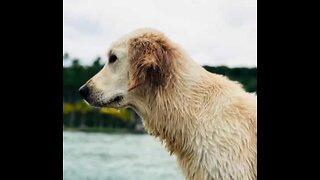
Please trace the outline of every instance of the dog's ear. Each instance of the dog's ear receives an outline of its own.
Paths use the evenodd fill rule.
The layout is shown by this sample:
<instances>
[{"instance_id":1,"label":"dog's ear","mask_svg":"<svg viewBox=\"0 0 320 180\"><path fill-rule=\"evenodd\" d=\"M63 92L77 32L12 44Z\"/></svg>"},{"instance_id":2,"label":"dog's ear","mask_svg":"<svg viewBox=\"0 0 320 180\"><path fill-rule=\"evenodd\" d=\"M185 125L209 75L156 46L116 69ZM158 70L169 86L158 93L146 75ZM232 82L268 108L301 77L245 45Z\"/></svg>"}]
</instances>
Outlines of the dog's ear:
<instances>
[{"instance_id":1,"label":"dog's ear","mask_svg":"<svg viewBox=\"0 0 320 180\"><path fill-rule=\"evenodd\" d=\"M134 38L129 41L129 91L140 85L147 83L149 87L150 86L155 88L161 86L166 87L169 82L171 78L172 59L172 55L170 47L169 47L167 42L163 39L155 39L155 37L137 37L139 38Z\"/></svg>"}]
</instances>

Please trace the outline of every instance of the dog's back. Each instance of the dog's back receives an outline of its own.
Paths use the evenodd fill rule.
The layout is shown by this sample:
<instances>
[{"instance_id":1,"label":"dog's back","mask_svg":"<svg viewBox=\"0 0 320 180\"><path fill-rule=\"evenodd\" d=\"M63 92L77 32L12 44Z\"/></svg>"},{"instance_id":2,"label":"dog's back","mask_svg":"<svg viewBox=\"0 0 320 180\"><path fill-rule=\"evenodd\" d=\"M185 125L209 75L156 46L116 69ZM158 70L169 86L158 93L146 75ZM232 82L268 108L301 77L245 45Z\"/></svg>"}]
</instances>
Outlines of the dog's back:
<instances>
[{"instance_id":1,"label":"dog's back","mask_svg":"<svg viewBox=\"0 0 320 180\"><path fill-rule=\"evenodd\" d=\"M257 133L256 110L256 96L252 94L245 92L237 82L231 81L222 76L202 71L201 82L195 86L189 88L195 88L196 92L192 97L193 101L191 108L196 108L195 110L191 110L194 114L189 121L197 122L190 125L188 141L185 146L185 150L180 151L176 153L179 163L188 179L221 179L225 180L232 179L256 179L256 154Z\"/></svg>"}]
</instances>

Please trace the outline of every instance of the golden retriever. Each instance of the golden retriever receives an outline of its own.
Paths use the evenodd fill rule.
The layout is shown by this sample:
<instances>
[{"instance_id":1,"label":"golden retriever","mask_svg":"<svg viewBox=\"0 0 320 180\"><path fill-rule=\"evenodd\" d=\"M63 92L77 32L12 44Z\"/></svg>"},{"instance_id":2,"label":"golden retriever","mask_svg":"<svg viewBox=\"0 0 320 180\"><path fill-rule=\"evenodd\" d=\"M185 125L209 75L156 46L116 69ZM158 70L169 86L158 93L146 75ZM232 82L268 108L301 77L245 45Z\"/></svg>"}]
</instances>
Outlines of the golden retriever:
<instances>
[{"instance_id":1,"label":"golden retriever","mask_svg":"<svg viewBox=\"0 0 320 180\"><path fill-rule=\"evenodd\" d=\"M108 53L109 59L101 71L93 77L79 89L80 93L87 102L93 106L100 107L124 108L131 107L142 117L144 126L148 133L158 138L166 147L169 152L177 157L178 164L187 179L194 180L222 179L227 180L252 180L257 178L257 108L255 95L245 92L239 83L230 80L223 76L208 72L201 66L195 63L181 48L162 33L156 30L146 28L135 31L121 38L113 44Z\"/></svg>"}]
</instances>

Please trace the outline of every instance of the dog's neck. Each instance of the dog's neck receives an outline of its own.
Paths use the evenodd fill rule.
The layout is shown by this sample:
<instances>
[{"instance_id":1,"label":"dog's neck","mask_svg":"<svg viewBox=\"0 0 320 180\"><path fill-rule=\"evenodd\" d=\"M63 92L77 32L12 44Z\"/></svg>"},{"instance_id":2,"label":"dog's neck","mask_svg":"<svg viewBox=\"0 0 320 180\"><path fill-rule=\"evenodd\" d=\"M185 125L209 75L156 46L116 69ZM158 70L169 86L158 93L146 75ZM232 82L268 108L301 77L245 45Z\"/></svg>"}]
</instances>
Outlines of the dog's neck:
<instances>
[{"instance_id":1,"label":"dog's neck","mask_svg":"<svg viewBox=\"0 0 320 180\"><path fill-rule=\"evenodd\" d=\"M135 110L143 119L144 126L148 133L160 139L166 146L170 153L188 153L188 143L192 141L192 134L196 133L191 131L198 129L193 127L198 125L197 120L201 114L201 110L206 104L203 102L213 102L205 100L209 98L214 98L212 91L220 87L208 83L213 81L212 80L208 81L209 73L200 66L184 57L184 61L176 60L176 64L174 65L180 67L175 69L174 76L168 86L164 88L160 87L155 90L150 90L146 87L139 87L132 95L133 101L132 106ZM190 111L190 106L192 106L192 111ZM198 72L197 74L193 72Z\"/></svg>"}]
</instances>

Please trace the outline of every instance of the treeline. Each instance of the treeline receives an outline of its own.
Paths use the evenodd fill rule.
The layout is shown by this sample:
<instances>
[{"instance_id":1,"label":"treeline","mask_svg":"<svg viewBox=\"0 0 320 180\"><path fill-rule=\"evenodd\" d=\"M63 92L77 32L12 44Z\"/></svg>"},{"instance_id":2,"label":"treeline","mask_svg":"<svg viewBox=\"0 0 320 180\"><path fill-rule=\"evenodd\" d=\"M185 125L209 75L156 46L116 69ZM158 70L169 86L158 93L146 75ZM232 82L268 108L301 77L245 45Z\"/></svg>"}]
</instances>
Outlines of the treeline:
<instances>
[{"instance_id":1,"label":"treeline","mask_svg":"<svg viewBox=\"0 0 320 180\"><path fill-rule=\"evenodd\" d=\"M241 83L246 91L251 92L257 92L257 68L246 68L242 67L238 68L229 68L225 66L212 67L210 66L203 66L207 71L212 72L217 74L221 74L227 76L229 79L237 81Z\"/></svg>"},{"instance_id":2,"label":"treeline","mask_svg":"<svg viewBox=\"0 0 320 180\"><path fill-rule=\"evenodd\" d=\"M81 65L78 59L70 58L68 54L65 54L63 58L64 62L71 65L67 67L63 67L63 125L67 128L79 128L83 130L97 130L102 131L106 129L115 129L119 128L123 129L141 131L141 122L136 114L130 110L124 110L118 111L108 108L94 109L83 102L78 92L79 87L82 85L99 71L102 69L103 65L99 57L93 61L92 65L86 66ZM203 67L210 72L224 75L233 80L240 81L247 92L256 92L257 82L256 76L257 72L257 68L230 68L223 66L215 67L205 66Z\"/></svg>"}]
</instances>

